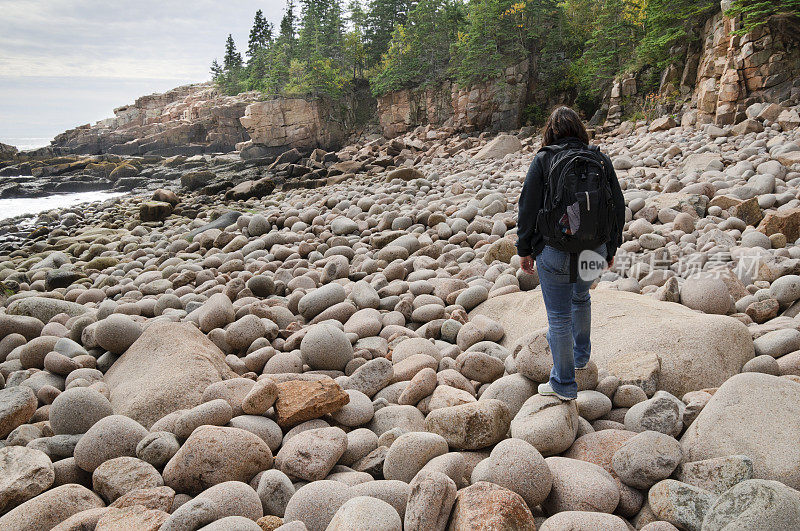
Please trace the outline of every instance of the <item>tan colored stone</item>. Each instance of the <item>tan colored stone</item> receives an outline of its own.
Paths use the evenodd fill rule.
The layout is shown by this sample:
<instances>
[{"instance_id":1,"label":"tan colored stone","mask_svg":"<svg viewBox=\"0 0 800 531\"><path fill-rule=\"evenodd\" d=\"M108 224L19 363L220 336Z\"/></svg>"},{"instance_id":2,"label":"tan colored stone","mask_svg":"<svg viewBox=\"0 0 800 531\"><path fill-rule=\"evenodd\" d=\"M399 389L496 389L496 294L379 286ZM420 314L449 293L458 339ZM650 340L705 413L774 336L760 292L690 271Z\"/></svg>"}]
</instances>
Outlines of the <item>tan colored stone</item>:
<instances>
[{"instance_id":1,"label":"tan colored stone","mask_svg":"<svg viewBox=\"0 0 800 531\"><path fill-rule=\"evenodd\" d=\"M340 410L343 406L349 403L349 395L333 380L327 378L319 381L309 381L293 380L277 384L278 390L278 397L274 405L277 415L277 423L283 427L290 427L312 419L319 418L326 414Z\"/></svg>"},{"instance_id":2,"label":"tan colored stone","mask_svg":"<svg viewBox=\"0 0 800 531\"><path fill-rule=\"evenodd\" d=\"M21 446L11 446L0 449L0 514L36 496L50 487L55 479L54 467L50 459L45 453L35 449Z\"/></svg>"},{"instance_id":3,"label":"tan colored stone","mask_svg":"<svg viewBox=\"0 0 800 531\"><path fill-rule=\"evenodd\" d=\"M330 147L343 141L343 132L334 121L327 119L329 109L323 101L298 98L278 98L248 104L243 115L239 120L246 130L254 143L277 148L299 148Z\"/></svg>"},{"instance_id":4,"label":"tan colored stone","mask_svg":"<svg viewBox=\"0 0 800 531\"><path fill-rule=\"evenodd\" d=\"M716 196L709 202L709 206L720 206L721 209L727 210L734 216L742 220L749 225L757 226L763 218L763 213L758 204L757 198L752 198L744 200L731 196L725 195Z\"/></svg>"},{"instance_id":5,"label":"tan colored stone","mask_svg":"<svg viewBox=\"0 0 800 531\"><path fill-rule=\"evenodd\" d=\"M793 208L791 209L767 213L756 229L769 236L777 233L781 233L786 236L787 240L793 242L800 237L800 208Z\"/></svg>"},{"instance_id":6,"label":"tan colored stone","mask_svg":"<svg viewBox=\"0 0 800 531\"><path fill-rule=\"evenodd\" d=\"M458 492L448 528L449 531L484 530L494 530L513 529L517 531L534 531L536 527L532 513L521 496L513 491L492 483L480 481Z\"/></svg>"},{"instance_id":7,"label":"tan colored stone","mask_svg":"<svg viewBox=\"0 0 800 531\"><path fill-rule=\"evenodd\" d=\"M164 486L149 488L143 488L131 491L117 498L109 507L123 508L137 505L145 507L149 509L156 509L167 512L171 511L174 498L176 493L171 487Z\"/></svg>"},{"instance_id":8,"label":"tan colored stone","mask_svg":"<svg viewBox=\"0 0 800 531\"><path fill-rule=\"evenodd\" d=\"M283 525L283 519L277 516L269 515L258 519L256 523L260 526L263 531L275 531L279 527Z\"/></svg>"},{"instance_id":9,"label":"tan colored stone","mask_svg":"<svg viewBox=\"0 0 800 531\"><path fill-rule=\"evenodd\" d=\"M159 510L147 508L139 505L123 508L111 508L99 518L95 531L117 531L127 529L142 531L157 531L169 517L169 513Z\"/></svg>"}]
</instances>

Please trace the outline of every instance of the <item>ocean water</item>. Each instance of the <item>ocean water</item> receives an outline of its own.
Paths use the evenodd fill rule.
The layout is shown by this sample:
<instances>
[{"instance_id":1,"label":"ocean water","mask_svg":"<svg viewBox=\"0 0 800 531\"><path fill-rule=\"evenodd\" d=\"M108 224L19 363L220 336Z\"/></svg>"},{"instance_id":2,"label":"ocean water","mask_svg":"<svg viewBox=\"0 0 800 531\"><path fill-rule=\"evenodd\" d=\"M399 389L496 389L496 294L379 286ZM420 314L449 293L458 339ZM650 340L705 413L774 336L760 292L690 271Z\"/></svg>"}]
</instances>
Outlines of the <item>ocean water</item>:
<instances>
[{"instance_id":1,"label":"ocean water","mask_svg":"<svg viewBox=\"0 0 800 531\"><path fill-rule=\"evenodd\" d=\"M36 198L24 198L0 199L0 220L28 214L35 214L52 209L68 207L84 203L103 201L108 199L125 195L125 193L96 191L98 192L87 192L53 195Z\"/></svg>"},{"instance_id":2,"label":"ocean water","mask_svg":"<svg viewBox=\"0 0 800 531\"><path fill-rule=\"evenodd\" d=\"M16 146L19 151L25 150L34 149L50 145L52 138L48 137L0 137L0 143Z\"/></svg>"}]
</instances>

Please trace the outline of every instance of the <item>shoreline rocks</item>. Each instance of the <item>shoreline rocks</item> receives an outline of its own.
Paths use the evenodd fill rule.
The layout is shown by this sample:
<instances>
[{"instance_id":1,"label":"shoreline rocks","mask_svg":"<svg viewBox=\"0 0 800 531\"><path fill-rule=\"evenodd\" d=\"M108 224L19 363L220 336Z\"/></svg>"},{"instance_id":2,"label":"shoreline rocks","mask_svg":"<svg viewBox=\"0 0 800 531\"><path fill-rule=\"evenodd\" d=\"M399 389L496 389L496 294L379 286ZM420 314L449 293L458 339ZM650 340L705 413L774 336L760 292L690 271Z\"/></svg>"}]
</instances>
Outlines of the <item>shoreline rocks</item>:
<instances>
[{"instance_id":1,"label":"shoreline rocks","mask_svg":"<svg viewBox=\"0 0 800 531\"><path fill-rule=\"evenodd\" d=\"M292 150L245 160L237 155L90 162L54 177L70 178L98 163L113 163L103 170L163 188L162 181L185 181L186 188L172 194L167 188L102 204L43 214L37 228L0 248L0 455L10 464L0 473L0 527L394 529L498 528L698 528L757 519L788 526L799 506L795 453L800 382L800 259L793 209L800 208L800 168L776 158L800 150L798 131L754 117L764 129L740 134L670 121L631 124L627 136L596 134L596 141L615 160L626 204L626 223L614 266L600 275L590 292L593 304L592 360L578 375L579 397L574 403L536 394L552 366L538 276L522 272L516 252L516 203L531 159L541 141L524 131L503 136L461 135L427 126L392 139L365 138L336 152Z\"/></svg>"}]
</instances>

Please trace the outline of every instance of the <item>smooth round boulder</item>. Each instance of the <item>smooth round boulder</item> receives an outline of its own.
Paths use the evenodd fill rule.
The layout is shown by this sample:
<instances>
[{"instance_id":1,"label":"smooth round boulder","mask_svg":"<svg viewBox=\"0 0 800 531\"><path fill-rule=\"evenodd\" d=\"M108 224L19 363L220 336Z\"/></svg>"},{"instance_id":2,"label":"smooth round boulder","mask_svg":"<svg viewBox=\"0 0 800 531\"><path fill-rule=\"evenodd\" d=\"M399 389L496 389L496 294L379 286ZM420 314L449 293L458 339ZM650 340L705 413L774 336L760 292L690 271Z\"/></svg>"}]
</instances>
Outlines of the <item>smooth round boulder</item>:
<instances>
[{"instance_id":1,"label":"smooth round boulder","mask_svg":"<svg viewBox=\"0 0 800 531\"><path fill-rule=\"evenodd\" d=\"M163 472L164 483L178 492L195 495L210 487L221 483L233 481L249 482L257 472L272 468L273 458L269 446L258 436L242 429L216 426L201 426L196 428L178 451L166 465Z\"/></svg>"},{"instance_id":2,"label":"smooth round boulder","mask_svg":"<svg viewBox=\"0 0 800 531\"><path fill-rule=\"evenodd\" d=\"M235 351L246 351L255 340L266 335L267 330L262 320L255 315L249 314L244 316L228 326L225 337L228 345Z\"/></svg>"},{"instance_id":3,"label":"smooth round boulder","mask_svg":"<svg viewBox=\"0 0 800 531\"><path fill-rule=\"evenodd\" d=\"M122 354L138 339L142 332L141 325L128 316L123 314L116 313L110 315L104 319L97 322L95 326L95 340L100 347L115 354Z\"/></svg>"},{"instance_id":4,"label":"smooth round boulder","mask_svg":"<svg viewBox=\"0 0 800 531\"><path fill-rule=\"evenodd\" d=\"M446 454L448 450L448 443L441 435L425 432L409 432L399 436L389 448L384 461L383 475L386 480L398 480L409 483L428 461L437 456Z\"/></svg>"},{"instance_id":5,"label":"smooth round boulder","mask_svg":"<svg viewBox=\"0 0 800 531\"><path fill-rule=\"evenodd\" d=\"M148 430L131 418L120 415L111 415L101 419L92 426L80 439L76 445L74 451L75 463L82 469L88 472L93 472L99 465L113 458L127 456L135 456L138 443L148 434Z\"/></svg>"},{"instance_id":6,"label":"smooth round boulder","mask_svg":"<svg viewBox=\"0 0 800 531\"><path fill-rule=\"evenodd\" d=\"M617 507L619 500L619 490L616 482L609 472L594 463L562 457L548 457L545 461L552 474L553 480L551 491L542 506L550 515L564 511L592 511L606 513L612 513Z\"/></svg>"},{"instance_id":7,"label":"smooth round boulder","mask_svg":"<svg viewBox=\"0 0 800 531\"><path fill-rule=\"evenodd\" d=\"M612 459L612 466L622 482L634 488L646 490L659 481L669 477L682 460L683 454L680 443L672 437L655 431L645 431L638 434L627 441L617 450Z\"/></svg>"},{"instance_id":8,"label":"smooth round boulder","mask_svg":"<svg viewBox=\"0 0 800 531\"><path fill-rule=\"evenodd\" d=\"M690 462L734 455L746 455L752 459L754 478L776 480L796 489L800 489L800 447L797 443L800 432L800 384L785 378L759 373L742 373L729 379L716 391L695 420L687 429L681 440L686 460Z\"/></svg>"},{"instance_id":9,"label":"smooth round boulder","mask_svg":"<svg viewBox=\"0 0 800 531\"><path fill-rule=\"evenodd\" d=\"M298 303L298 311L305 319L310 320L323 311L337 304L345 301L346 297L346 293L343 286L337 283L333 282L313 290L302 296Z\"/></svg>"},{"instance_id":10,"label":"smooth round boulder","mask_svg":"<svg viewBox=\"0 0 800 531\"><path fill-rule=\"evenodd\" d=\"M206 425L222 426L228 423L233 417L233 410L228 402L223 399L215 399L199 405L181 414L176 420L174 424L174 434L181 439L185 439L189 437L196 428Z\"/></svg>"},{"instance_id":11,"label":"smooth round boulder","mask_svg":"<svg viewBox=\"0 0 800 531\"><path fill-rule=\"evenodd\" d=\"M357 496L345 502L336 512L327 528L330 531L360 531L365 530L396 531L403 531L402 522L398 513L393 506L382 500L373 497L363 496Z\"/></svg>"},{"instance_id":12,"label":"smooth round boulder","mask_svg":"<svg viewBox=\"0 0 800 531\"><path fill-rule=\"evenodd\" d=\"M256 490L262 503L263 510L265 515L272 515L280 517L284 517L286 507L295 492L295 488L288 476L279 470L275 469L265 470L258 482Z\"/></svg>"},{"instance_id":13,"label":"smooth round boulder","mask_svg":"<svg viewBox=\"0 0 800 531\"><path fill-rule=\"evenodd\" d=\"M727 314L733 307L733 303L727 287L724 281L720 278L709 275L696 274L690 277L685 281L680 291L681 303L690 308L710 314Z\"/></svg>"},{"instance_id":14,"label":"smooth round boulder","mask_svg":"<svg viewBox=\"0 0 800 531\"><path fill-rule=\"evenodd\" d=\"M299 488L292 497L286 507L284 518L284 525L296 521L300 521L309 529L325 530L340 507L349 499L348 488L344 483L328 480L322 480L309 483Z\"/></svg>"},{"instance_id":15,"label":"smooth round boulder","mask_svg":"<svg viewBox=\"0 0 800 531\"><path fill-rule=\"evenodd\" d=\"M511 437L522 439L531 444L545 457L562 453L570 447L576 438L579 422L579 417L577 407L573 401L563 402L557 398L537 394L528 399L511 422Z\"/></svg>"},{"instance_id":16,"label":"smooth round boulder","mask_svg":"<svg viewBox=\"0 0 800 531\"><path fill-rule=\"evenodd\" d=\"M44 360L47 354L53 350L59 338L54 336L43 336L32 339L22 346L19 357L19 361L23 369L35 368L40 369L44 369Z\"/></svg>"},{"instance_id":17,"label":"smooth round boulder","mask_svg":"<svg viewBox=\"0 0 800 531\"><path fill-rule=\"evenodd\" d=\"M59 394L51 404L49 412L50 423L54 434L84 434L100 419L113 415L113 409L108 399L95 389L87 387L73 387Z\"/></svg>"},{"instance_id":18,"label":"smooth round boulder","mask_svg":"<svg viewBox=\"0 0 800 531\"><path fill-rule=\"evenodd\" d=\"M374 415L374 410L372 402L369 397L360 391L350 389L345 391L349 397L349 402L337 411L330 413L332 419L341 425L352 428L365 425L371 421Z\"/></svg>"},{"instance_id":19,"label":"smooth round boulder","mask_svg":"<svg viewBox=\"0 0 800 531\"><path fill-rule=\"evenodd\" d=\"M345 367L353 358L353 346L343 331L333 326L326 324L316 324L311 327L301 341L300 350L304 361L314 370L330 370L343 371Z\"/></svg>"},{"instance_id":20,"label":"smooth round boulder","mask_svg":"<svg viewBox=\"0 0 800 531\"><path fill-rule=\"evenodd\" d=\"M324 479L334 467L346 449L347 443L347 435L342 429L334 427L313 429L299 433L286 440L277 455L275 463L276 467L290 477L307 481L318 481Z\"/></svg>"},{"instance_id":21,"label":"smooth round boulder","mask_svg":"<svg viewBox=\"0 0 800 531\"><path fill-rule=\"evenodd\" d=\"M392 353L392 363L396 364L413 355L418 354L425 354L432 357L437 360L441 359L441 354L438 348L430 340L422 338L408 338L401 341L394 346Z\"/></svg>"},{"instance_id":22,"label":"smooth round boulder","mask_svg":"<svg viewBox=\"0 0 800 531\"><path fill-rule=\"evenodd\" d=\"M230 516L241 516L254 522L263 516L263 511L259 497L252 487L246 483L238 481L225 481L205 489L192 499L187 501L175 509L159 531L181 531L189 529L197 529L203 526Z\"/></svg>"},{"instance_id":23,"label":"smooth round boulder","mask_svg":"<svg viewBox=\"0 0 800 531\"><path fill-rule=\"evenodd\" d=\"M13 430L29 421L36 412L38 403L36 395L32 389L26 386L17 386L0 389L0 439L5 439Z\"/></svg>"},{"instance_id":24,"label":"smooth round boulder","mask_svg":"<svg viewBox=\"0 0 800 531\"><path fill-rule=\"evenodd\" d=\"M106 507L100 497L86 487L76 484L67 484L48 490L18 506L0 517L0 529L7 530L30 530L53 529L62 522L74 515L83 511Z\"/></svg>"},{"instance_id":25,"label":"smooth round boulder","mask_svg":"<svg viewBox=\"0 0 800 531\"><path fill-rule=\"evenodd\" d=\"M556 514L546 519L539 528L539 531L589 530L594 529L606 531L627 531L630 529L625 521L620 517L615 515L591 511L565 511Z\"/></svg>"},{"instance_id":26,"label":"smooth round boulder","mask_svg":"<svg viewBox=\"0 0 800 531\"><path fill-rule=\"evenodd\" d=\"M520 439L506 439L497 444L492 450L490 456L476 465L471 476L471 483L485 481L499 485L511 490L522 496L530 508L541 504L548 495L552 485L552 476L543 456L530 444Z\"/></svg>"},{"instance_id":27,"label":"smooth round boulder","mask_svg":"<svg viewBox=\"0 0 800 531\"><path fill-rule=\"evenodd\" d=\"M201 331L207 334L216 328L223 328L235 320L235 311L232 302L225 293L215 293L204 303L198 311L198 320Z\"/></svg>"},{"instance_id":28,"label":"smooth round boulder","mask_svg":"<svg viewBox=\"0 0 800 531\"><path fill-rule=\"evenodd\" d=\"M173 433L165 431L155 431L149 433L137 444L136 451L136 456L140 459L152 465L157 468L163 467L177 452L180 447L176 437Z\"/></svg>"}]
</instances>

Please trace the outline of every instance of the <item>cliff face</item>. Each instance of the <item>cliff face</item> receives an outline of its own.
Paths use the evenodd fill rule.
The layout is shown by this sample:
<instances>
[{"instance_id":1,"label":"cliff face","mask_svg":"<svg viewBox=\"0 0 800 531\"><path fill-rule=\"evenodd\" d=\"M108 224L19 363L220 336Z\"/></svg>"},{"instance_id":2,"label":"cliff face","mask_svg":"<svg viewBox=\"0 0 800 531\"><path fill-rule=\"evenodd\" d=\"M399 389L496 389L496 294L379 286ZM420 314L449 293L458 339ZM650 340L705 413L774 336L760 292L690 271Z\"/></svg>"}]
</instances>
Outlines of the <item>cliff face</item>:
<instances>
[{"instance_id":1,"label":"cliff face","mask_svg":"<svg viewBox=\"0 0 800 531\"><path fill-rule=\"evenodd\" d=\"M450 127L457 131L491 130L496 131L513 129L519 127L527 93L528 65L527 61L505 70L502 77L466 87L450 82L445 82L436 86L392 92L378 98L377 113L385 137L392 138L421 125L432 125Z\"/></svg>"},{"instance_id":2,"label":"cliff face","mask_svg":"<svg viewBox=\"0 0 800 531\"><path fill-rule=\"evenodd\" d=\"M683 114L685 123L713 123L719 126L734 124L746 119L745 109L754 103L781 103L787 106L800 100L800 21L787 17L774 17L762 28L741 36L732 34L739 28L739 21L722 15L726 7L723 2L722 9L703 23L699 45L681 50L685 60L672 64L662 74L658 94L663 98L675 100L673 109L661 109L662 112L674 112ZM610 92L606 127L616 126L646 95L637 86L636 74L630 74L617 79Z\"/></svg>"},{"instance_id":3,"label":"cliff face","mask_svg":"<svg viewBox=\"0 0 800 531\"><path fill-rule=\"evenodd\" d=\"M261 156L278 154L293 148L309 151L318 147L326 149L338 149L346 137L345 131L328 105L323 100L308 100L297 98L277 98L248 104L239 120L252 140L238 145L237 148L252 151Z\"/></svg>"},{"instance_id":4,"label":"cliff face","mask_svg":"<svg viewBox=\"0 0 800 531\"><path fill-rule=\"evenodd\" d=\"M233 150L236 144L249 139L249 135L239 121L248 104L259 99L259 93L245 93L234 96L224 96L210 83L177 87L167 92L140 97L132 104L114 109L115 116L92 125L86 125L66 131L55 138L52 145L78 154L93 154L108 153L126 155L142 155L146 154L169 155L181 154L190 155L206 152L225 152Z\"/></svg>"}]
</instances>

